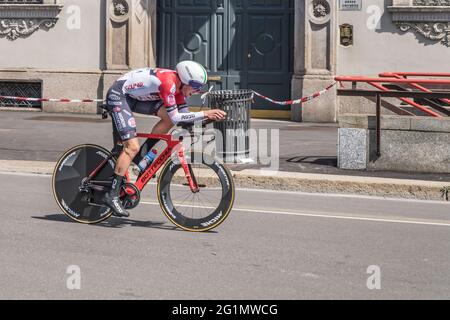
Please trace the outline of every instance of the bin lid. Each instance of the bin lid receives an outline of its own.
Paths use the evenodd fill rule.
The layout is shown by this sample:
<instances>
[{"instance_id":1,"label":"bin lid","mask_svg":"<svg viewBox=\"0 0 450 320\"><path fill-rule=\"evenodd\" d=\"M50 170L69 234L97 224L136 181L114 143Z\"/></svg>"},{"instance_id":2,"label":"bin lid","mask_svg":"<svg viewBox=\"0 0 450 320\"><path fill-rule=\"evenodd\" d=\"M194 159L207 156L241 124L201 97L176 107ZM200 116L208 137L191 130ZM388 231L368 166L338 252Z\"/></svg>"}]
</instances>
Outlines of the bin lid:
<instances>
[{"instance_id":1,"label":"bin lid","mask_svg":"<svg viewBox=\"0 0 450 320\"><path fill-rule=\"evenodd\" d=\"M211 98L216 99L226 100L231 99L235 100L236 99L249 99L249 100L253 99L254 94L252 90L244 89L241 89L237 90L221 90L211 91L209 95Z\"/></svg>"}]
</instances>

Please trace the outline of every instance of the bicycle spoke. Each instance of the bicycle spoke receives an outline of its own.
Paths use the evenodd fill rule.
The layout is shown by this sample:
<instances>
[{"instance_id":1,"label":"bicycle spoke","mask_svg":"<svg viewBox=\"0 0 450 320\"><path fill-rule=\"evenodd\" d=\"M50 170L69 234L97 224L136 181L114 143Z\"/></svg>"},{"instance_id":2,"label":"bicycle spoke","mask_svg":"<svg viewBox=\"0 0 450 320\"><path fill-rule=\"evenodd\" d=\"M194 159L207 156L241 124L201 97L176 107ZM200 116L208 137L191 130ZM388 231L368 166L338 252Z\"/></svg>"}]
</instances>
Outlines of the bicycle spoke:
<instances>
[{"instance_id":1,"label":"bicycle spoke","mask_svg":"<svg viewBox=\"0 0 450 320\"><path fill-rule=\"evenodd\" d=\"M179 198L185 199L190 195L192 194L192 191L188 190L190 191L185 191L181 193L181 195L176 196L178 197L172 197L173 202L174 201L177 200L181 199Z\"/></svg>"},{"instance_id":2,"label":"bicycle spoke","mask_svg":"<svg viewBox=\"0 0 450 320\"><path fill-rule=\"evenodd\" d=\"M216 209L216 206L213 205L209 203L208 202L209 206L205 205L205 203L199 199L201 198L199 197L198 196L199 201L203 207L211 207L215 209Z\"/></svg>"},{"instance_id":3,"label":"bicycle spoke","mask_svg":"<svg viewBox=\"0 0 450 320\"><path fill-rule=\"evenodd\" d=\"M206 200L208 206L210 206L214 208L218 207L216 206L212 203L205 199L205 202ZM205 205L205 203L204 202L200 200L200 195L198 195L198 198L200 202L201 202L204 207Z\"/></svg>"},{"instance_id":4,"label":"bicycle spoke","mask_svg":"<svg viewBox=\"0 0 450 320\"><path fill-rule=\"evenodd\" d=\"M187 196L183 198L183 201L179 204L180 206L184 205L184 204L192 194L187 194Z\"/></svg>"}]
</instances>

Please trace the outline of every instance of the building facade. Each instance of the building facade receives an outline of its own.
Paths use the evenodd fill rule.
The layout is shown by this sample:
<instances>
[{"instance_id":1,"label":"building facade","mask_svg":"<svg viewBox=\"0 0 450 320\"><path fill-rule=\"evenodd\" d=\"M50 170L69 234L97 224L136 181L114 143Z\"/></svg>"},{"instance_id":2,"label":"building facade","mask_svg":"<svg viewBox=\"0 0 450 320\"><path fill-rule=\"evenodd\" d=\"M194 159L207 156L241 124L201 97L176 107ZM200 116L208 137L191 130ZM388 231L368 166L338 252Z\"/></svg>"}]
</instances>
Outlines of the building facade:
<instances>
[{"instance_id":1,"label":"building facade","mask_svg":"<svg viewBox=\"0 0 450 320\"><path fill-rule=\"evenodd\" d=\"M322 89L331 84L335 75L374 75L387 71L418 71L437 72L447 68L450 51L450 0L169 0L0 0L0 95L15 95L57 98L102 98L109 87L120 75L131 69L149 66L172 67L180 60L193 59L205 65L213 76L215 88L226 89L249 88L280 100L302 97ZM290 118L297 121L334 122L343 113L368 112L368 107L336 98L336 92L332 91L319 99L301 106L285 107L271 105L257 99L254 106L254 115L271 118ZM44 111L93 113L98 111L98 104L60 104L56 103L30 104L19 102L24 106L41 107ZM13 105L12 101L1 101L0 105Z\"/></svg>"}]
</instances>

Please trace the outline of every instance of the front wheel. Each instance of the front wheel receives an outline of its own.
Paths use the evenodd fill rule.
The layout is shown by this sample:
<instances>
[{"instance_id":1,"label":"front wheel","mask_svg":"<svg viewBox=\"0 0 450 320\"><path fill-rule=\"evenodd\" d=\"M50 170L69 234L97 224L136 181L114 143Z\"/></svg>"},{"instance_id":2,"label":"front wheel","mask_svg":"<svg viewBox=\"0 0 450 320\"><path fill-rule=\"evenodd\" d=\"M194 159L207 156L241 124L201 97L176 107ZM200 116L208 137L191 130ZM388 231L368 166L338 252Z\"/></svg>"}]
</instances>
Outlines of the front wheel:
<instances>
[{"instance_id":1,"label":"front wheel","mask_svg":"<svg viewBox=\"0 0 450 320\"><path fill-rule=\"evenodd\" d=\"M196 232L201 232L210 230L220 225L228 216L233 206L235 194L235 189L232 175L229 170L218 161L210 156L199 153L193 153L185 157L200 188L199 193L193 193L189 186L183 169L181 165L171 159L166 165L159 176L158 189L158 199L164 213L171 222L184 230Z\"/></svg>"}]
</instances>

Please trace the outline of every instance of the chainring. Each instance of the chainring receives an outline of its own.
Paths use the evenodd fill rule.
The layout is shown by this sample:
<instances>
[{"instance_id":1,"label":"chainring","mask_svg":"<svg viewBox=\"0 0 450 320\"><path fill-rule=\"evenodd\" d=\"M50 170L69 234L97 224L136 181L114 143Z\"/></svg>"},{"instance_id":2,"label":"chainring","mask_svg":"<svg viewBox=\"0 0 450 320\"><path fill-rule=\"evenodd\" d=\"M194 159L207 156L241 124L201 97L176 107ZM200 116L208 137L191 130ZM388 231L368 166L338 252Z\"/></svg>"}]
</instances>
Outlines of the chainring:
<instances>
[{"instance_id":1,"label":"chainring","mask_svg":"<svg viewBox=\"0 0 450 320\"><path fill-rule=\"evenodd\" d=\"M127 210L131 210L135 208L140 204L141 198L140 192L139 189L133 184L131 183L127 183L122 186L122 189L120 198L125 209Z\"/></svg>"}]
</instances>

